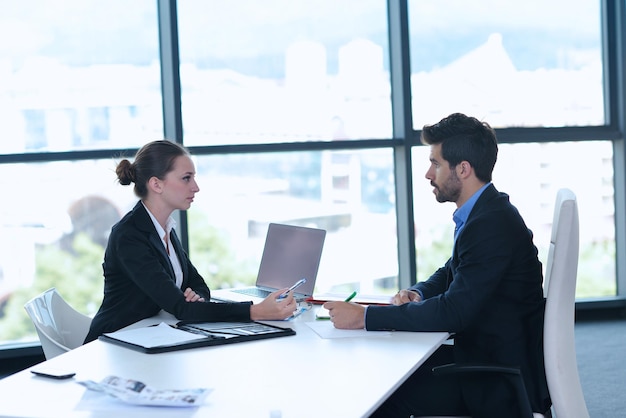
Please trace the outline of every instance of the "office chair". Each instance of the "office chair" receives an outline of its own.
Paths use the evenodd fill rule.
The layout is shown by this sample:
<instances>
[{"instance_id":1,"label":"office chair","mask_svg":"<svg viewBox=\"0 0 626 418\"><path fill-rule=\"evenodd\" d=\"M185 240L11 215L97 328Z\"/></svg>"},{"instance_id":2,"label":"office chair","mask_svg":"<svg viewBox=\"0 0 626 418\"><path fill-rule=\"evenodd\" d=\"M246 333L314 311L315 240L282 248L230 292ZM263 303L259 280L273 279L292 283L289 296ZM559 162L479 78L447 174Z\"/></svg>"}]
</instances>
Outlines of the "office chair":
<instances>
[{"instance_id":1,"label":"office chair","mask_svg":"<svg viewBox=\"0 0 626 418\"><path fill-rule=\"evenodd\" d=\"M574 328L575 310L575 299L579 246L579 224L576 197L570 189L560 189L557 195L544 287L546 302L544 325L544 359L548 386L552 401L552 409L556 418L590 418L585 402L579 377L576 357Z\"/></svg>"},{"instance_id":2,"label":"office chair","mask_svg":"<svg viewBox=\"0 0 626 418\"><path fill-rule=\"evenodd\" d=\"M77 311L64 300L54 287L25 303L24 307L33 322L41 343L44 354L47 360L82 345L91 324L91 318Z\"/></svg>"},{"instance_id":3,"label":"office chair","mask_svg":"<svg viewBox=\"0 0 626 418\"><path fill-rule=\"evenodd\" d=\"M495 373L500 374L513 384L523 417L545 418L552 416L558 418L589 418L579 378L575 349L574 326L575 293L579 252L579 221L576 197L570 189L560 189L557 194L553 218L552 231L544 281L544 294L546 301L544 324L544 357L546 376L552 403L551 411L545 417L540 413L533 413L528 402L526 389L519 369L499 366L460 364L453 364L436 367L432 371L437 375L456 373Z\"/></svg>"}]
</instances>

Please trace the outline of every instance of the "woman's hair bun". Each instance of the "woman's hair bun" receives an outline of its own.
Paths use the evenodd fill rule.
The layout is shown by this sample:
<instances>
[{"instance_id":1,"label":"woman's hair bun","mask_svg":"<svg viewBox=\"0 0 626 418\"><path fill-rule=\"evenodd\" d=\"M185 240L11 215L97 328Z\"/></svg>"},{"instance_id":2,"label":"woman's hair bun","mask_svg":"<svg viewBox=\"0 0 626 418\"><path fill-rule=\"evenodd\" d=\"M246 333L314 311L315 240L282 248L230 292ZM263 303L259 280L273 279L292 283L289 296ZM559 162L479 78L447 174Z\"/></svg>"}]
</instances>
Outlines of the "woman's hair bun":
<instances>
[{"instance_id":1,"label":"woman's hair bun","mask_svg":"<svg viewBox=\"0 0 626 418\"><path fill-rule=\"evenodd\" d=\"M134 167L127 158L119 162L116 169L116 173L118 178L119 183L122 185L129 185L130 183L135 181L135 172Z\"/></svg>"}]
</instances>

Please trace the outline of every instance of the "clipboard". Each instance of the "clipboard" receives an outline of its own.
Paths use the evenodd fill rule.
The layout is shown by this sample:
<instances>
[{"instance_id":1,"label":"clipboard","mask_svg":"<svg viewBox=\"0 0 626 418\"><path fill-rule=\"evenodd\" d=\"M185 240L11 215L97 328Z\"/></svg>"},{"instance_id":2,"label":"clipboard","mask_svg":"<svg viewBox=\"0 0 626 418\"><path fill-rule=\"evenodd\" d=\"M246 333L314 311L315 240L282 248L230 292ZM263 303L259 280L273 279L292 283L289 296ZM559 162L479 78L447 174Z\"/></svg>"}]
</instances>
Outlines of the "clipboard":
<instances>
[{"instance_id":1,"label":"clipboard","mask_svg":"<svg viewBox=\"0 0 626 418\"><path fill-rule=\"evenodd\" d=\"M285 328L254 321L244 322L210 322L182 321L173 325L162 323L152 326L118 331L102 335L97 339L148 354L154 354L203 347L236 343L295 335L296 333L292 328L286 327Z\"/></svg>"},{"instance_id":2,"label":"clipboard","mask_svg":"<svg viewBox=\"0 0 626 418\"><path fill-rule=\"evenodd\" d=\"M366 305L376 305L383 306L390 305L391 296L387 295L369 294L363 294L359 293L354 298L350 300L351 302ZM322 294L314 294L313 297L307 299L306 301L311 303L320 305L330 301L344 301L347 295L343 293L324 293Z\"/></svg>"}]
</instances>

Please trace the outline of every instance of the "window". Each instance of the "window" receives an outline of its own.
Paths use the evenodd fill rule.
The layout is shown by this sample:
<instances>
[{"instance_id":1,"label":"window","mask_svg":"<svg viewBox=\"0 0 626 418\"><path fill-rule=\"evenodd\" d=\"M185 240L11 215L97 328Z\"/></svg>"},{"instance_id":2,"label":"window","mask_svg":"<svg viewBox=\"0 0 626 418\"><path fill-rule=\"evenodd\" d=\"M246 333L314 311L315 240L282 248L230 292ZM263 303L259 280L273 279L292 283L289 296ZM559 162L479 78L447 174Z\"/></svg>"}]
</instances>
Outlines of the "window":
<instances>
[{"instance_id":1,"label":"window","mask_svg":"<svg viewBox=\"0 0 626 418\"><path fill-rule=\"evenodd\" d=\"M391 107L388 68L386 2L382 0L311 1L303 0L276 0L233 2L194 0L179 1L179 22L183 124L186 145L202 145L384 138L391 138Z\"/></svg>"},{"instance_id":2,"label":"window","mask_svg":"<svg viewBox=\"0 0 626 418\"><path fill-rule=\"evenodd\" d=\"M3 5L0 17L0 117L7 140L0 142L0 154L106 148L126 148L140 145L148 138L155 139L163 137L156 4L154 0L123 1L71 0L60 5L41 0L26 0Z\"/></svg>"},{"instance_id":3,"label":"window","mask_svg":"<svg viewBox=\"0 0 626 418\"><path fill-rule=\"evenodd\" d=\"M387 293L397 291L398 260L395 227L395 213L391 150L385 149L364 151L331 151L225 155L196 157L197 179L201 190L189 212L191 259L212 288L254 283L258 269L268 224L272 222L285 223L321 228L327 231L316 287L319 292L350 292L355 289L368 293Z\"/></svg>"},{"instance_id":4,"label":"window","mask_svg":"<svg viewBox=\"0 0 626 418\"><path fill-rule=\"evenodd\" d=\"M130 187L123 187L115 182L115 162L110 159L101 160L67 161L32 164L0 164L0 176L3 180L2 188L5 195L11 197L0 208L0 234L4 239L0 240L0 325L0 342L28 340L37 340L33 326L23 307L25 302L51 287L55 287L78 310L86 314L94 314L101 303L103 286L102 265L104 250L111 226L137 202Z\"/></svg>"},{"instance_id":5,"label":"window","mask_svg":"<svg viewBox=\"0 0 626 418\"><path fill-rule=\"evenodd\" d=\"M603 125L605 120L604 108L600 2L596 0L575 0L507 2L488 0L469 2L458 0L409 0L410 19L411 73L414 124L416 128L438 121L445 115L459 111L487 121L494 127L545 127Z\"/></svg>"}]
</instances>

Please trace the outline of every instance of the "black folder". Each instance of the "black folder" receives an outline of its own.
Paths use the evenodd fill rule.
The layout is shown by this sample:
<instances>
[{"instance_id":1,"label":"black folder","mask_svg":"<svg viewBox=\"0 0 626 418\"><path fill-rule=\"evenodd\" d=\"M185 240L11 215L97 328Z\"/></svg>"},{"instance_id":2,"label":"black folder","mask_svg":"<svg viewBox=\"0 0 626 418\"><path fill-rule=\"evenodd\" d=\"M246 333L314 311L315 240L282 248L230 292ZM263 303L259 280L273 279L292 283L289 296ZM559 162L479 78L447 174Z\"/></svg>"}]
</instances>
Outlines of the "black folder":
<instances>
[{"instance_id":1,"label":"black folder","mask_svg":"<svg viewBox=\"0 0 626 418\"><path fill-rule=\"evenodd\" d=\"M99 336L99 340L119 345L131 349L149 354L153 354L202 347L229 344L270 338L274 338L295 335L296 333L292 328L286 327L285 328L254 321L246 322L209 322L181 321L174 325L170 325L163 323L147 327L123 330Z\"/></svg>"}]
</instances>

